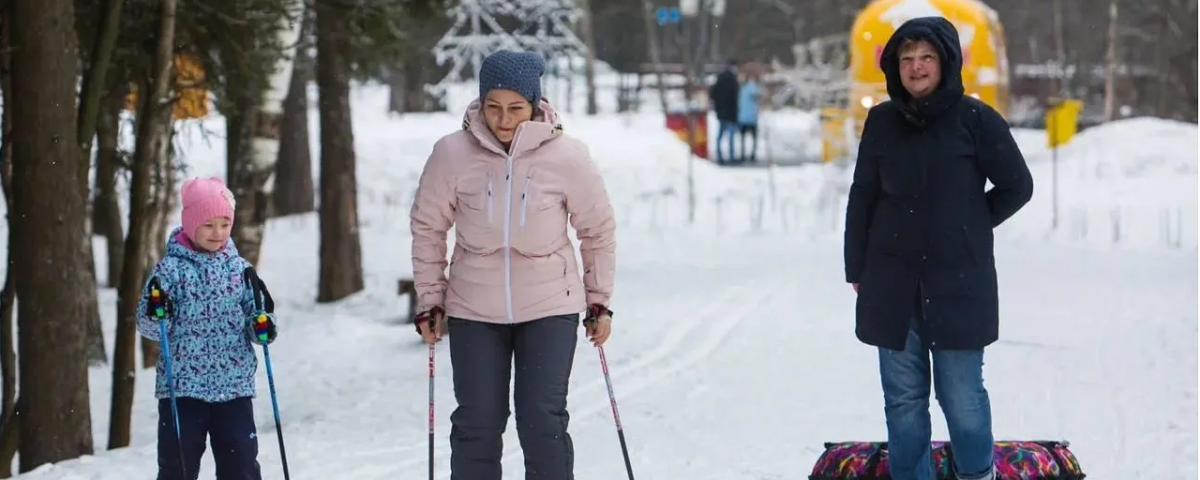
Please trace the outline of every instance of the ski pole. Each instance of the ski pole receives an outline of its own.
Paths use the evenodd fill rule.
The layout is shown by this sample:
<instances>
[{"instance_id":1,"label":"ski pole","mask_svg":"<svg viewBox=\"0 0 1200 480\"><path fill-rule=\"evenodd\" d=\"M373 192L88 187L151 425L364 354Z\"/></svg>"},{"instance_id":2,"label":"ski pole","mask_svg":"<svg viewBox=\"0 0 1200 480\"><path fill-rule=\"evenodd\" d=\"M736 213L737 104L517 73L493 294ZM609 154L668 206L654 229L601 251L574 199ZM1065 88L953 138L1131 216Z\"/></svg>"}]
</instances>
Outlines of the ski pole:
<instances>
[{"instance_id":1,"label":"ski pole","mask_svg":"<svg viewBox=\"0 0 1200 480\"><path fill-rule=\"evenodd\" d=\"M246 269L246 276L250 283L257 311L254 324L254 331L263 349L264 363L267 375L278 442L280 450L282 467L285 480L290 480L289 471L277 397L268 344L270 339L269 332L270 323L266 313L273 313L273 301L263 282L257 276L251 267ZM266 312L263 308L264 296L266 297Z\"/></svg>"},{"instance_id":2,"label":"ski pole","mask_svg":"<svg viewBox=\"0 0 1200 480\"><path fill-rule=\"evenodd\" d=\"M434 480L434 450L435 446L434 442L435 430L434 424L435 420L435 398L434 394L435 384L435 344L429 344L428 363L428 388L429 392L428 405L428 456L429 480Z\"/></svg>"},{"instance_id":3,"label":"ski pole","mask_svg":"<svg viewBox=\"0 0 1200 480\"><path fill-rule=\"evenodd\" d=\"M627 473L629 480L634 480L634 476L629 455L625 437L618 410L616 398L614 392L603 346L597 346L599 354L603 374L606 384L611 407L613 414L618 436Z\"/></svg>"},{"instance_id":4,"label":"ski pole","mask_svg":"<svg viewBox=\"0 0 1200 480\"><path fill-rule=\"evenodd\" d=\"M150 302L154 315L158 320L162 348L160 354L163 358L173 420L176 434L180 465L184 478L188 478L184 450L182 444L181 425L178 410L173 374L171 352L168 333L166 305L159 280L155 276L151 281Z\"/></svg>"}]
</instances>

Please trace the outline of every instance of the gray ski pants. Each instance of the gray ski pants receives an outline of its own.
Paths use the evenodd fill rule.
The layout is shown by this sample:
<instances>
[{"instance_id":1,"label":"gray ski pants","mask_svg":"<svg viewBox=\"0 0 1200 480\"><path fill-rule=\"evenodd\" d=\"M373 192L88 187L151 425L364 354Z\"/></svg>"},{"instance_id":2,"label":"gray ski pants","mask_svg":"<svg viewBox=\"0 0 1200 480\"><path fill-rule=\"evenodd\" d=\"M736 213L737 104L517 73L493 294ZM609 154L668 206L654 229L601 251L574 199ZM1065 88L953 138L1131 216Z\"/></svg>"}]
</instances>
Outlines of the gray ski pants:
<instances>
[{"instance_id":1,"label":"gray ski pants","mask_svg":"<svg viewBox=\"0 0 1200 480\"><path fill-rule=\"evenodd\" d=\"M458 406L451 415L451 480L501 480L502 437L509 417L509 378L515 379L513 395L518 438L524 454L525 480L573 480L574 453L572 440L567 431L569 415L566 409L568 386L579 330L579 314L545 317L521 324L495 324L452 318L448 320L454 391Z\"/></svg>"}]
</instances>

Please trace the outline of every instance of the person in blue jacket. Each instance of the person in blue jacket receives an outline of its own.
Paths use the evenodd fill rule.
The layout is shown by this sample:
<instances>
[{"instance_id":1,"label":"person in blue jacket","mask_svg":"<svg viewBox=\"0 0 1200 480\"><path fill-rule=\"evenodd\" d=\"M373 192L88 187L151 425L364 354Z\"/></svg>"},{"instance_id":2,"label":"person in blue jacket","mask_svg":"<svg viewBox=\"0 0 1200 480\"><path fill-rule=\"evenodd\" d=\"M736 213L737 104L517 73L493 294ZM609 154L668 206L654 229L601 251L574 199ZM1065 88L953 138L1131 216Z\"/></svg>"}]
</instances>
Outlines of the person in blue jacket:
<instances>
[{"instance_id":1,"label":"person in blue jacket","mask_svg":"<svg viewBox=\"0 0 1200 480\"><path fill-rule=\"evenodd\" d=\"M863 343L877 347L887 429L889 470L894 480L932 480L930 400L931 383L948 426L955 473L960 480L994 479L992 423L989 396L982 379L984 348L998 339L998 293L993 231L1032 199L1033 178L1005 120L990 106L966 94L961 75L963 58L956 28L943 17L922 17L903 23L885 45L880 60L890 99L871 108L864 125L846 211L844 255L846 280L857 290L856 335Z\"/></svg>"},{"instance_id":2,"label":"person in blue jacket","mask_svg":"<svg viewBox=\"0 0 1200 480\"><path fill-rule=\"evenodd\" d=\"M255 286L268 296L249 263L239 255L230 236L234 217L234 197L219 178L190 179L182 185L182 226L174 229L167 241L165 257L153 267L138 306L137 331L149 340L160 341L160 322L165 322L170 350L159 355L155 391L158 403L158 480L195 480L207 440L211 440L217 479L226 480L261 480L253 404L257 358L252 346L262 342L254 330L253 318L262 311L255 299ZM159 318L150 297L152 287L158 288L165 299L165 318ZM276 338L275 314L268 313L267 344ZM169 396L176 395L180 430L178 437ZM169 354L172 366L169 376L164 357Z\"/></svg>"},{"instance_id":3,"label":"person in blue jacket","mask_svg":"<svg viewBox=\"0 0 1200 480\"><path fill-rule=\"evenodd\" d=\"M745 80L740 87L737 105L738 111L738 127L740 135L740 159L744 162L755 162L758 143L758 130L760 106L762 99L761 74L756 64L751 64L746 69ZM747 136L752 146L747 153Z\"/></svg>"}]
</instances>

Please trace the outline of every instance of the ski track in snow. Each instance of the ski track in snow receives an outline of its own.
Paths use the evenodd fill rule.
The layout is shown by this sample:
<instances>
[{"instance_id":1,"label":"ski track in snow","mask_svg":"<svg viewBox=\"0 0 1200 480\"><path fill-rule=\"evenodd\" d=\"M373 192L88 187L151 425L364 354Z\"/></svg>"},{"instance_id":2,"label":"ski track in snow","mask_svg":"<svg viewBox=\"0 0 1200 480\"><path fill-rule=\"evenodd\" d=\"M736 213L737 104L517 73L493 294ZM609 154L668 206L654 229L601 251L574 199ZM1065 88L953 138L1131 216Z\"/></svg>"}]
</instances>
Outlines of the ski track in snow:
<instances>
[{"instance_id":1,"label":"ski track in snow","mask_svg":"<svg viewBox=\"0 0 1200 480\"><path fill-rule=\"evenodd\" d=\"M619 411L622 399L634 398L641 392L661 381L694 365L719 348L730 332L751 314L743 305L754 305L771 298L790 284L777 285L756 293L752 289L765 287L760 282L746 283L723 292L716 301L701 303L699 308L693 307L682 312L676 318L688 320L668 330L668 336L656 347L644 355L638 355L632 364L614 371L612 363L610 369ZM607 420L613 422L610 403L588 402L589 407L572 409L571 424L574 430L590 425L602 413L608 413ZM602 379L573 391L571 395L576 398L596 394L606 388ZM502 459L510 469L516 466L515 461L522 453L518 445L509 444ZM449 479L449 471L437 478Z\"/></svg>"}]
</instances>

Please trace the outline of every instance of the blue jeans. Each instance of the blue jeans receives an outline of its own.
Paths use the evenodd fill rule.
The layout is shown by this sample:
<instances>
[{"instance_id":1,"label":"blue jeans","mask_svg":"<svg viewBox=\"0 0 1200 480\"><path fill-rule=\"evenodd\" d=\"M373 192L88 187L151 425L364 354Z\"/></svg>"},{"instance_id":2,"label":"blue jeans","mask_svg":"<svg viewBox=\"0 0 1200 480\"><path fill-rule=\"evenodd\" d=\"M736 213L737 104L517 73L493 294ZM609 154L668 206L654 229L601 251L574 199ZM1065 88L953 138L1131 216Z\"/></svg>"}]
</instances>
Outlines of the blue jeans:
<instances>
[{"instance_id":1,"label":"blue jeans","mask_svg":"<svg viewBox=\"0 0 1200 480\"><path fill-rule=\"evenodd\" d=\"M719 120L718 133L715 146L716 159L718 164L723 163L727 160L731 162L736 161L735 143L734 143L739 131L739 127L737 123L732 121ZM728 139L728 158L722 156L721 147L724 139Z\"/></svg>"},{"instance_id":2,"label":"blue jeans","mask_svg":"<svg viewBox=\"0 0 1200 480\"><path fill-rule=\"evenodd\" d=\"M915 329L910 329L904 351L879 348L879 366L885 402L885 414L888 433L888 459L890 474L894 480L935 480L932 459L930 405L929 401L931 380L948 427L955 471L960 480L991 479L993 474L993 437L989 397L982 381L983 350L928 350L924 348ZM930 359L932 355L932 378Z\"/></svg>"}]
</instances>

